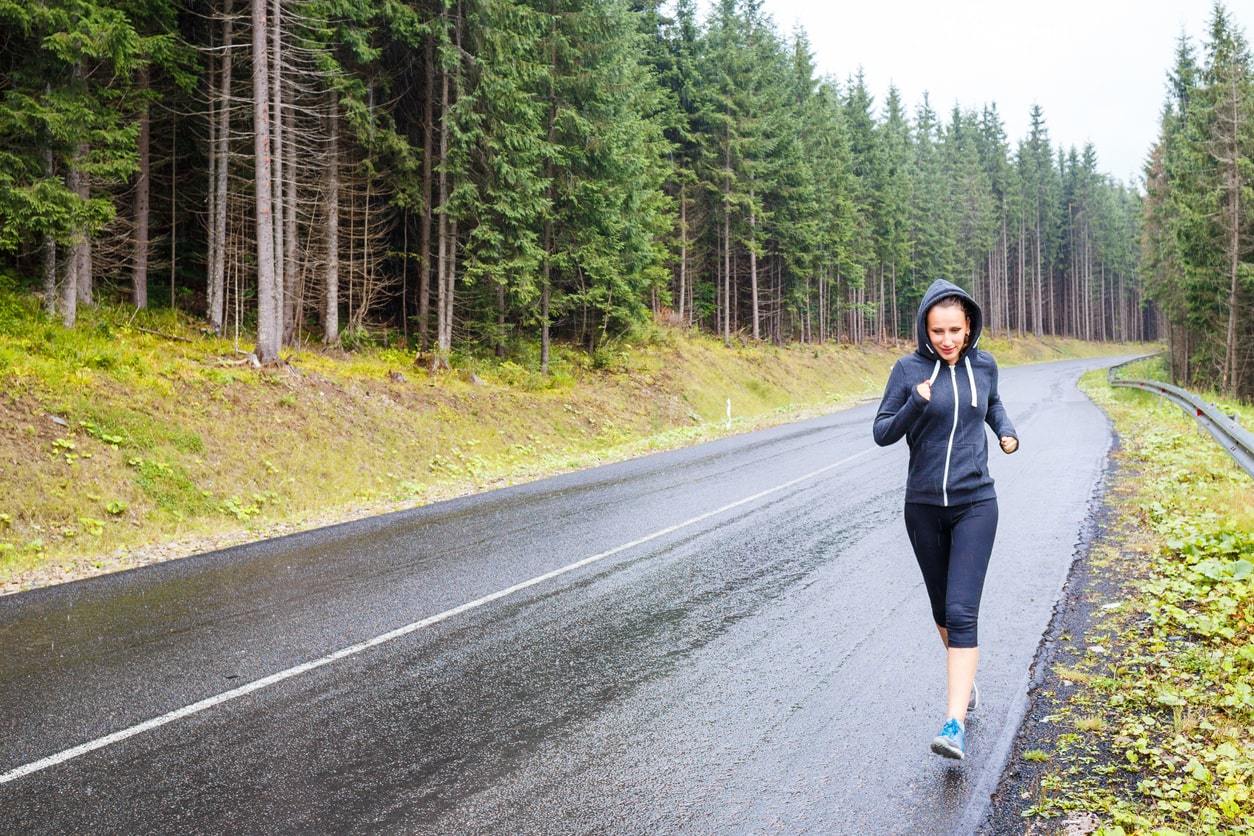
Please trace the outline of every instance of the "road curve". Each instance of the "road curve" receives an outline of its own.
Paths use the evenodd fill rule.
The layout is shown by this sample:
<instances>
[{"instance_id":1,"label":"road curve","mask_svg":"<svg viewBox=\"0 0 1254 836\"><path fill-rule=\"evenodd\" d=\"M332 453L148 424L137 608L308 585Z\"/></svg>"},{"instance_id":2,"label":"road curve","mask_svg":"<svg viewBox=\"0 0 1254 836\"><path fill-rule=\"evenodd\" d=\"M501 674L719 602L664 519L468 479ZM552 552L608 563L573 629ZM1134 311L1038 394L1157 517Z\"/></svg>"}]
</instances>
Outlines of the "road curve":
<instances>
[{"instance_id":1,"label":"road curve","mask_svg":"<svg viewBox=\"0 0 1254 836\"><path fill-rule=\"evenodd\" d=\"M314 832L495 833L680 832L943 833L972 828L997 777L1022 710L1029 666L1087 522L1112 435L1106 417L1073 386L1081 371L1117 361L1112 358L1002 369L1001 394L1022 437L1022 451L990 461L1000 498L1001 526L987 580L980 627L982 709L969 721L967 762L942 761L926 749L943 712L944 659L901 520L906 454L904 444L880 450L869 439L874 403L815 419L404 512L0 599L0 832ZM132 735L138 725L200 703L201 709ZM74 748L121 732L124 738L72 757Z\"/></svg>"}]
</instances>

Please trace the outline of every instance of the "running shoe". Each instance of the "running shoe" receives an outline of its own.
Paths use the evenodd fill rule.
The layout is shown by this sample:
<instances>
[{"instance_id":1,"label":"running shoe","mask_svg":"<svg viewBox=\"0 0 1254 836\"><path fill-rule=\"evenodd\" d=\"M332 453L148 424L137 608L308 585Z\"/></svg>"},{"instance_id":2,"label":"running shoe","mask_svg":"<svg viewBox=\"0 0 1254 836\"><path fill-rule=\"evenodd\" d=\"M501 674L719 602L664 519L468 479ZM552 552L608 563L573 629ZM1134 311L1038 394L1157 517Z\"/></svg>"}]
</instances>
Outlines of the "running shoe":
<instances>
[{"instance_id":1,"label":"running shoe","mask_svg":"<svg viewBox=\"0 0 1254 836\"><path fill-rule=\"evenodd\" d=\"M950 718L945 723L938 734L931 743L931 750L935 753L944 757L960 760L964 758L965 735L963 727L956 719Z\"/></svg>"},{"instance_id":2,"label":"running shoe","mask_svg":"<svg viewBox=\"0 0 1254 836\"><path fill-rule=\"evenodd\" d=\"M972 689L967 708L967 712L970 713L978 709L980 704L980 693L977 684L973 681Z\"/></svg>"}]
</instances>

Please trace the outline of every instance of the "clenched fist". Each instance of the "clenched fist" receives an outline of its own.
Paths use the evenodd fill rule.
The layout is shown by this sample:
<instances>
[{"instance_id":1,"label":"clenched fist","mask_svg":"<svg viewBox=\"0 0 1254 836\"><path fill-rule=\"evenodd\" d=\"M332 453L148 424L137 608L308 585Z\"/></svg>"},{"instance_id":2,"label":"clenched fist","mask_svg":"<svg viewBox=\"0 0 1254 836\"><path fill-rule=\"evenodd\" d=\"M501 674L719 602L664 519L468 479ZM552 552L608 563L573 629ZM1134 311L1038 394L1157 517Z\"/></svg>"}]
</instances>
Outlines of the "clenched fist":
<instances>
[{"instance_id":1,"label":"clenched fist","mask_svg":"<svg viewBox=\"0 0 1254 836\"><path fill-rule=\"evenodd\" d=\"M1000 437L1000 446L1005 453L1010 454L1016 451L1019 445L1016 438L1008 436Z\"/></svg>"},{"instance_id":2,"label":"clenched fist","mask_svg":"<svg viewBox=\"0 0 1254 836\"><path fill-rule=\"evenodd\" d=\"M925 380L917 385L916 390L925 401L930 401L931 391L931 380Z\"/></svg>"}]
</instances>

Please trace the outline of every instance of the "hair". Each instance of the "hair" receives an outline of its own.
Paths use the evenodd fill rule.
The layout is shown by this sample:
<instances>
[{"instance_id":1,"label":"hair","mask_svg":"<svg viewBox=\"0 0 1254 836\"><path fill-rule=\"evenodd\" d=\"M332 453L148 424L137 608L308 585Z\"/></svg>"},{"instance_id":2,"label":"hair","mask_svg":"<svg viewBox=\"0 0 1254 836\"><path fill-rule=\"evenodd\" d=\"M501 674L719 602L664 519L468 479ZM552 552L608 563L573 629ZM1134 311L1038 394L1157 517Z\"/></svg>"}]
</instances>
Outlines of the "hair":
<instances>
[{"instance_id":1,"label":"hair","mask_svg":"<svg viewBox=\"0 0 1254 836\"><path fill-rule=\"evenodd\" d=\"M930 307L935 308L960 307L964 312L968 320L972 320L972 312L965 299L958 295L953 294L942 297Z\"/></svg>"}]
</instances>

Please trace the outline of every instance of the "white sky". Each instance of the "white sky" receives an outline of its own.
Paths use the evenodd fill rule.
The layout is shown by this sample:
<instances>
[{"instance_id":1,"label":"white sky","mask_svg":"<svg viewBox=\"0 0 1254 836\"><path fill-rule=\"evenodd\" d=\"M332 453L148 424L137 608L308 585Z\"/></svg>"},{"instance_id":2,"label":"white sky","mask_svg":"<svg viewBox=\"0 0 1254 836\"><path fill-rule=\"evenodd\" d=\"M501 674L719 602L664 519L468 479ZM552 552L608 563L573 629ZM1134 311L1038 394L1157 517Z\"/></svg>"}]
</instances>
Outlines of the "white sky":
<instances>
[{"instance_id":1,"label":"white sky","mask_svg":"<svg viewBox=\"0 0 1254 836\"><path fill-rule=\"evenodd\" d=\"M1027 132L1031 104L1041 104L1054 146L1094 143L1101 169L1118 178L1140 183L1142 163L1156 137L1167 73L1173 62L1177 36L1183 31L1191 37L1199 56L1211 15L1211 0L1060 0L1031 4L1017 0L878 0L839 3L798 0L765 0L764 6L786 37L799 22L808 33L819 74L831 74L842 82L861 66L878 110L892 82L900 89L911 118L925 90L943 121L955 102L978 111L987 102L996 102L1012 148ZM1254 0L1227 0L1228 15L1249 39L1254 28ZM703 15L712 3L700 3Z\"/></svg>"}]
</instances>

